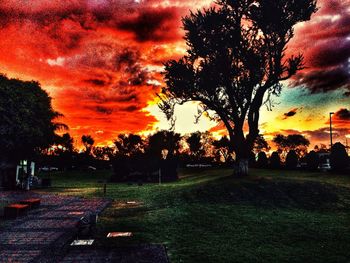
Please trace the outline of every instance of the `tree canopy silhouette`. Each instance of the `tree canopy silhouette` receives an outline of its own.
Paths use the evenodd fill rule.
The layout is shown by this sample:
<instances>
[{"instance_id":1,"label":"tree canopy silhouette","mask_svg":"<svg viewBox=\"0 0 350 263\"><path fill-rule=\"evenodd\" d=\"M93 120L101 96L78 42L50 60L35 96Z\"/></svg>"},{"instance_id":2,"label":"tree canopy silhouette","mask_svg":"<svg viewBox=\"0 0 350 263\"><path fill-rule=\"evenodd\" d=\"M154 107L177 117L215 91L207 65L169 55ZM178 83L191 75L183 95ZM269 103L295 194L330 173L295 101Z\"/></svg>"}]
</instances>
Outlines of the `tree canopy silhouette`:
<instances>
[{"instance_id":1,"label":"tree canopy silhouette","mask_svg":"<svg viewBox=\"0 0 350 263\"><path fill-rule=\"evenodd\" d=\"M43 90L38 82L32 81L23 81L16 79L10 79L0 73L0 160L13 161L17 161L20 159L32 159L35 151L49 146L54 143L56 136L55 131L60 128L68 128L63 124L53 121L61 115L52 108L51 100L46 91Z\"/></svg>"},{"instance_id":2,"label":"tree canopy silhouette","mask_svg":"<svg viewBox=\"0 0 350 263\"><path fill-rule=\"evenodd\" d=\"M144 146L144 142L141 136L133 134L119 134L117 139L114 142L117 152L118 155L127 156L132 156L140 153L143 152Z\"/></svg>"},{"instance_id":3,"label":"tree canopy silhouette","mask_svg":"<svg viewBox=\"0 0 350 263\"><path fill-rule=\"evenodd\" d=\"M181 135L172 131L171 131L161 130L163 131L159 131L154 134L149 136L148 141L148 143L147 152L159 158L163 157L162 156L162 151L165 150L167 151L167 156L170 157L178 154L181 147L180 142L181 144Z\"/></svg>"},{"instance_id":4,"label":"tree canopy silhouette","mask_svg":"<svg viewBox=\"0 0 350 263\"><path fill-rule=\"evenodd\" d=\"M186 32L185 39L188 47L186 55L178 60L171 60L166 63L164 72L166 85L159 95L161 101L158 105L166 115L168 119L174 121L174 109L176 105L191 101L196 101L200 103L200 109L199 116L205 112L214 119L223 122L227 130L239 163L237 174L247 174L248 158L258 134L259 110L264 102L268 103L271 95L279 95L282 87L280 82L288 79L303 67L303 56L299 54L286 56L286 45L294 36L293 28L296 23L308 20L316 9L316 0L219 0L216 7L195 12L183 18L183 25ZM250 131L245 135L243 129L246 121Z\"/></svg>"},{"instance_id":5,"label":"tree canopy silhouette","mask_svg":"<svg viewBox=\"0 0 350 263\"><path fill-rule=\"evenodd\" d=\"M273 138L273 141L276 145L278 149L282 154L284 156L291 150L293 150L300 156L307 153L307 148L310 144L310 141L304 136L300 134L293 134L286 136L279 134Z\"/></svg>"},{"instance_id":6,"label":"tree canopy silhouette","mask_svg":"<svg viewBox=\"0 0 350 263\"><path fill-rule=\"evenodd\" d=\"M90 135L83 135L81 138L81 140L85 148L85 152L88 156L89 155L92 153L93 146L95 142L92 136Z\"/></svg>"}]
</instances>

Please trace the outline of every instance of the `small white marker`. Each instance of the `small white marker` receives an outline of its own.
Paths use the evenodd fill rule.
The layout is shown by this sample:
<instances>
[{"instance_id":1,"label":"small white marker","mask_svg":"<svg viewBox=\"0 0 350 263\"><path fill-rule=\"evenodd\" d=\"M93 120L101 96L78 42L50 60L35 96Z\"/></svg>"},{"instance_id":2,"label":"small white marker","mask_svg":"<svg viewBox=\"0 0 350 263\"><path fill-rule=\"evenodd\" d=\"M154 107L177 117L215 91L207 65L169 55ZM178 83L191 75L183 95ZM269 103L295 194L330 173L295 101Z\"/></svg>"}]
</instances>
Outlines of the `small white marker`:
<instances>
[{"instance_id":1,"label":"small white marker","mask_svg":"<svg viewBox=\"0 0 350 263\"><path fill-rule=\"evenodd\" d=\"M92 245L94 241L93 239L88 239L90 240L74 240L71 244L71 246L88 246Z\"/></svg>"},{"instance_id":2,"label":"small white marker","mask_svg":"<svg viewBox=\"0 0 350 263\"><path fill-rule=\"evenodd\" d=\"M110 232L109 234L108 232L107 238L111 238L122 237L131 237L133 234L130 232Z\"/></svg>"}]
</instances>

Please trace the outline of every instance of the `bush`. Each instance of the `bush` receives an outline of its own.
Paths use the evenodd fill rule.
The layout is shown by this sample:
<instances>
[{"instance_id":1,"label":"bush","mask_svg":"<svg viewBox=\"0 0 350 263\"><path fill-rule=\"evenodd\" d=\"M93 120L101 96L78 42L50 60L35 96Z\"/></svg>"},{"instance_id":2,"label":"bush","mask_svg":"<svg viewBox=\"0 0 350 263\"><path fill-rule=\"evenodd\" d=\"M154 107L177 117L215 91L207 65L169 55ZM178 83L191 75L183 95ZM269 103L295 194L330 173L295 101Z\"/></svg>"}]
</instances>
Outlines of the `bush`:
<instances>
[{"instance_id":1,"label":"bush","mask_svg":"<svg viewBox=\"0 0 350 263\"><path fill-rule=\"evenodd\" d=\"M346 150L343 144L342 144L338 142L334 144L331 149L330 160L331 169L334 171L342 171L346 169L349 164L349 158L347 154Z\"/></svg>"},{"instance_id":2,"label":"bush","mask_svg":"<svg viewBox=\"0 0 350 263\"><path fill-rule=\"evenodd\" d=\"M320 159L318 155L315 151L311 151L307 154L306 159L306 161L308 170L314 171L312 170L317 170L320 163Z\"/></svg>"},{"instance_id":3,"label":"bush","mask_svg":"<svg viewBox=\"0 0 350 263\"><path fill-rule=\"evenodd\" d=\"M267 168L268 164L268 160L265 152L259 152L258 157L258 159L256 165L259 168Z\"/></svg>"},{"instance_id":4,"label":"bush","mask_svg":"<svg viewBox=\"0 0 350 263\"><path fill-rule=\"evenodd\" d=\"M256 160L254 152L250 152L249 157L249 167L255 167L256 165Z\"/></svg>"},{"instance_id":5,"label":"bush","mask_svg":"<svg viewBox=\"0 0 350 263\"><path fill-rule=\"evenodd\" d=\"M296 168L298 164L298 156L294 150L290 150L287 155L286 160L286 168L289 169L296 169Z\"/></svg>"},{"instance_id":6,"label":"bush","mask_svg":"<svg viewBox=\"0 0 350 263\"><path fill-rule=\"evenodd\" d=\"M127 181L129 176L130 170L129 158L125 156L117 156L112 162L113 171L111 179L112 182L125 182Z\"/></svg>"},{"instance_id":7,"label":"bush","mask_svg":"<svg viewBox=\"0 0 350 263\"><path fill-rule=\"evenodd\" d=\"M278 152L274 151L276 152L273 152L270 158L270 166L272 169L276 169L280 168L281 164L280 156L279 156Z\"/></svg>"}]
</instances>

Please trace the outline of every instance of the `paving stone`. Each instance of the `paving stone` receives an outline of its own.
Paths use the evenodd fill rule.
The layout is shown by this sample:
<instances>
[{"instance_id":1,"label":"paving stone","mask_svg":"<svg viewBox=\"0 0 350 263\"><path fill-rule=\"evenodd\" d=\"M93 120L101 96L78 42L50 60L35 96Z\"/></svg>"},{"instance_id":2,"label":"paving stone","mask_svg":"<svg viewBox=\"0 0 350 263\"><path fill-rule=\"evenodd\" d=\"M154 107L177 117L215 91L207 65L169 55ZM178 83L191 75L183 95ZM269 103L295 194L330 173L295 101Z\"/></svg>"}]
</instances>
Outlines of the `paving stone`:
<instances>
[{"instance_id":1,"label":"paving stone","mask_svg":"<svg viewBox=\"0 0 350 263\"><path fill-rule=\"evenodd\" d=\"M55 211L50 211L43 213L37 217L42 218L77 218L79 219L86 214L85 213L84 211L62 211L59 210ZM73 213L77 212L76 213L76 214Z\"/></svg>"},{"instance_id":2,"label":"paving stone","mask_svg":"<svg viewBox=\"0 0 350 263\"><path fill-rule=\"evenodd\" d=\"M77 226L78 219L40 219L38 220L30 220L18 225L13 228L16 229L51 229L55 228L60 229L73 228Z\"/></svg>"},{"instance_id":3,"label":"paving stone","mask_svg":"<svg viewBox=\"0 0 350 263\"><path fill-rule=\"evenodd\" d=\"M50 244L55 242L58 238L64 234L64 232L58 231L47 231L33 232L7 231L9 232L4 232L0 234L0 248L2 244L3 245L11 245L15 246L22 245L50 245Z\"/></svg>"},{"instance_id":4,"label":"paving stone","mask_svg":"<svg viewBox=\"0 0 350 263\"><path fill-rule=\"evenodd\" d=\"M41 254L41 251L39 250L3 250L5 251L0 251L0 262L22 263L25 263L33 261L36 258Z\"/></svg>"},{"instance_id":5,"label":"paving stone","mask_svg":"<svg viewBox=\"0 0 350 263\"><path fill-rule=\"evenodd\" d=\"M61 206L55 210L60 210L79 211L95 211L99 212L110 202L102 201L96 201L84 200L80 200L82 201L74 202L73 202L67 205Z\"/></svg>"}]
</instances>

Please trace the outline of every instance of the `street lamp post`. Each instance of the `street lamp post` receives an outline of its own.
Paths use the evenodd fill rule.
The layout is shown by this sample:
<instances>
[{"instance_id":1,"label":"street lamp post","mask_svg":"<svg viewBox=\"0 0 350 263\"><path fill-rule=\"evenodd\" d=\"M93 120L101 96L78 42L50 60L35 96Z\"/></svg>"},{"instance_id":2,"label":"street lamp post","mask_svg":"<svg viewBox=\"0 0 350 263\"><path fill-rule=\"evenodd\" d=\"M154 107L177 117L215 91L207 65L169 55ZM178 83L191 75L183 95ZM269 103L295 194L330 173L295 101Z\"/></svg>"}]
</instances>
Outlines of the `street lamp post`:
<instances>
[{"instance_id":1,"label":"street lamp post","mask_svg":"<svg viewBox=\"0 0 350 263\"><path fill-rule=\"evenodd\" d=\"M332 116L334 113L335 112L331 112L329 113L330 117L330 139L331 149L333 145L332 138Z\"/></svg>"}]
</instances>

